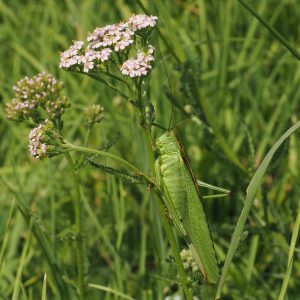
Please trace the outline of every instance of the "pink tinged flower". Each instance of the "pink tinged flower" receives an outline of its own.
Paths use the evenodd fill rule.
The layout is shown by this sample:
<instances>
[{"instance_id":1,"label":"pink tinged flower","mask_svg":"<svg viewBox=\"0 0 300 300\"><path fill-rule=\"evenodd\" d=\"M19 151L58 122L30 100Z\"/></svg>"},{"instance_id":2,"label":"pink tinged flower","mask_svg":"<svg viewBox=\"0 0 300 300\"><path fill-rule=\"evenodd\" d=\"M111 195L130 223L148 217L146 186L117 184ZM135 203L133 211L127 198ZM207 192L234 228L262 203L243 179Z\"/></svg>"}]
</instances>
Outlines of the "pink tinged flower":
<instances>
[{"instance_id":1,"label":"pink tinged flower","mask_svg":"<svg viewBox=\"0 0 300 300\"><path fill-rule=\"evenodd\" d=\"M32 129L29 135L29 145L28 143L29 152L35 157L39 159L43 159L43 158L56 156L65 151L63 147L64 143L62 137L57 130L52 122L46 119L43 123Z\"/></svg>"},{"instance_id":2,"label":"pink tinged flower","mask_svg":"<svg viewBox=\"0 0 300 300\"><path fill-rule=\"evenodd\" d=\"M154 59L153 55L154 51L154 47L150 45L147 53L143 52L138 52L137 59L131 58L124 62L120 69L122 74L131 77L131 78L145 76L149 73L152 68L151 64L150 63L155 60Z\"/></svg>"},{"instance_id":3,"label":"pink tinged flower","mask_svg":"<svg viewBox=\"0 0 300 300\"><path fill-rule=\"evenodd\" d=\"M125 34L122 34L121 39L117 42L115 43L114 50L116 51L123 50L134 42L134 39L133 39L131 34L127 33L123 33Z\"/></svg>"},{"instance_id":4,"label":"pink tinged flower","mask_svg":"<svg viewBox=\"0 0 300 300\"><path fill-rule=\"evenodd\" d=\"M84 65L84 72L88 72L89 69L93 69L94 67L99 61L104 62L108 60L112 51L112 50L108 48L105 48L100 51L98 51L91 49L87 49L84 56L81 59L81 61Z\"/></svg>"},{"instance_id":5,"label":"pink tinged flower","mask_svg":"<svg viewBox=\"0 0 300 300\"><path fill-rule=\"evenodd\" d=\"M89 61L88 61L84 64L83 69L83 70L86 74L87 73L94 68L94 63Z\"/></svg>"},{"instance_id":6,"label":"pink tinged flower","mask_svg":"<svg viewBox=\"0 0 300 300\"><path fill-rule=\"evenodd\" d=\"M42 140L42 133L44 125L45 124L41 124L36 127L37 128L32 129L29 135L29 146L28 144L29 151L34 157L39 158L43 158L47 156L47 145L43 143L42 144L41 138ZM47 123L47 120L44 122Z\"/></svg>"},{"instance_id":7,"label":"pink tinged flower","mask_svg":"<svg viewBox=\"0 0 300 300\"><path fill-rule=\"evenodd\" d=\"M84 42L82 41L74 41L72 45L65 51L60 53L60 62L59 67L67 69L78 64L78 60L80 56L79 53L83 48Z\"/></svg>"},{"instance_id":8,"label":"pink tinged flower","mask_svg":"<svg viewBox=\"0 0 300 300\"><path fill-rule=\"evenodd\" d=\"M100 55L99 59L103 62L107 61L108 60L109 60L110 55L112 51L111 49L107 48L103 49L100 53Z\"/></svg>"},{"instance_id":9,"label":"pink tinged flower","mask_svg":"<svg viewBox=\"0 0 300 300\"><path fill-rule=\"evenodd\" d=\"M73 47L75 48L73 49L81 50L83 48L84 42L82 41L74 41Z\"/></svg>"},{"instance_id":10,"label":"pink tinged flower","mask_svg":"<svg viewBox=\"0 0 300 300\"><path fill-rule=\"evenodd\" d=\"M129 18L128 23L132 30L135 31L144 29L149 27L151 28L155 27L156 23L156 22L158 19L158 17L154 16L149 16L142 14L137 14L139 15L135 15Z\"/></svg>"},{"instance_id":11,"label":"pink tinged flower","mask_svg":"<svg viewBox=\"0 0 300 300\"><path fill-rule=\"evenodd\" d=\"M135 35L133 31L129 29L128 24L122 22L120 23L106 26L101 28L97 28L89 35L87 39L90 43L89 42L88 48L97 49L104 47L113 47L115 51L123 50L124 49L133 42L132 36Z\"/></svg>"}]
</instances>

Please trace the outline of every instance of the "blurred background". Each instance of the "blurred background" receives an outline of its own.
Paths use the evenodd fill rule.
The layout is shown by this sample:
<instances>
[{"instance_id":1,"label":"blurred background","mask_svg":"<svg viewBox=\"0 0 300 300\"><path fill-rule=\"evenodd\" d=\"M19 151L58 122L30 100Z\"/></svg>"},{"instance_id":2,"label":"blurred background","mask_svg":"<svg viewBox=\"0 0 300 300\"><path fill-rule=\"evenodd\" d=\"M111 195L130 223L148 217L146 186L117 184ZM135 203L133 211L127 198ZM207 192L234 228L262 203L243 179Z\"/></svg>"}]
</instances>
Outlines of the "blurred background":
<instances>
[{"instance_id":1,"label":"blurred background","mask_svg":"<svg viewBox=\"0 0 300 300\"><path fill-rule=\"evenodd\" d=\"M88 77L58 69L59 52L67 49L73 40L83 40L95 28L125 20L132 14L143 13L159 16L158 29L152 35L152 43L157 48L155 67L151 75L150 92L156 113L156 123L165 127L177 125L178 136L188 155L197 179L231 190L230 197L205 201L205 208L214 240L220 267L224 261L232 233L243 205L246 188L255 170L271 147L287 128L299 120L300 96L300 65L296 58L281 44L237 1L174 0L126 1L66 0L62 1L2 0L0 4L0 180L0 299L11 299L16 282L20 285L19 299L40 299L44 273L48 274L48 298L54 299L55 283L43 250L34 232L33 227L50 241L50 251L63 271L64 284L71 286L76 274L74 223L74 214L71 195L73 187L70 169L62 156L40 162L31 158L27 150L28 130L24 125L12 122L5 117L4 106L13 96L12 86L25 75L32 76L44 70L54 75L65 83L64 93L73 104L64 116L64 132L66 140L83 145L86 128L83 124L83 110L87 104L101 104L104 108L104 121L93 129L89 147L98 148L114 140L111 150L143 169L147 169L144 142L131 106L102 84ZM136 299L161 299L176 294L178 289L176 272L153 200L144 186L117 179L87 165L80 172L83 205L86 255L86 280L132 296ZM247 222L245 233L233 262L224 292L224 299L277 299L287 266L288 251L299 202L299 133L296 133L282 146L270 165ZM248 4L278 30L294 47L300 50L300 9L296 0L268 1L247 0ZM297 247L288 290L289 299L300 299L300 272L299 251ZM112 294L89 288L87 299L122 299ZM16 199L21 199L27 214L25 221L15 203ZM158 136L164 132L155 128L154 135ZM210 191L202 189L202 194L207 195Z\"/></svg>"}]
</instances>

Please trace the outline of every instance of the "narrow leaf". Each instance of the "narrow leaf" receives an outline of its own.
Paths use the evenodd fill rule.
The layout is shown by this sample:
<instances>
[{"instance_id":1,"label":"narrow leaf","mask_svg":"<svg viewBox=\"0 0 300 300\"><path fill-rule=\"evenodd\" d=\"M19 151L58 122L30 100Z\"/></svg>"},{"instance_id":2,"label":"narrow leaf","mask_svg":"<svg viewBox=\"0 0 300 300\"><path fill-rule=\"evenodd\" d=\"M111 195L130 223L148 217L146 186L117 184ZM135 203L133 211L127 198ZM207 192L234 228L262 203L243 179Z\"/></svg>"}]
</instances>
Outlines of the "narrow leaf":
<instances>
[{"instance_id":1,"label":"narrow leaf","mask_svg":"<svg viewBox=\"0 0 300 300\"><path fill-rule=\"evenodd\" d=\"M123 293L114 289L100 285L93 284L89 284L88 286L96 289L110 293L115 295L123 299L132 300L136 300L130 296Z\"/></svg>"},{"instance_id":2,"label":"narrow leaf","mask_svg":"<svg viewBox=\"0 0 300 300\"><path fill-rule=\"evenodd\" d=\"M280 43L286 47L292 54L294 56L299 60L300 60L300 54L284 37L272 26L265 20L259 15L247 4L242 0L239 0L240 3L257 19L262 25L266 27L271 34L277 39L278 39Z\"/></svg>"},{"instance_id":3,"label":"narrow leaf","mask_svg":"<svg viewBox=\"0 0 300 300\"><path fill-rule=\"evenodd\" d=\"M229 248L225 261L224 267L222 272L215 299L219 299L221 295L230 266L239 243L240 238L242 234L246 220L250 212L255 196L260 185L267 168L268 167L273 156L282 143L293 133L300 127L300 121L299 121L289 129L281 136L268 153L259 167L252 178L246 192L246 200L234 232L232 236L231 242Z\"/></svg>"},{"instance_id":4,"label":"narrow leaf","mask_svg":"<svg viewBox=\"0 0 300 300\"><path fill-rule=\"evenodd\" d=\"M46 300L47 298L46 294L47 290L47 275L45 272L43 281L42 294L42 300Z\"/></svg>"},{"instance_id":5,"label":"narrow leaf","mask_svg":"<svg viewBox=\"0 0 300 300\"><path fill-rule=\"evenodd\" d=\"M279 295L278 300L283 300L285 296L288 285L289 280L292 268L293 263L293 259L295 250L296 242L298 237L300 222L300 201L299 203L298 212L294 227L289 251L288 264L284 279L282 285L281 290Z\"/></svg>"}]
</instances>

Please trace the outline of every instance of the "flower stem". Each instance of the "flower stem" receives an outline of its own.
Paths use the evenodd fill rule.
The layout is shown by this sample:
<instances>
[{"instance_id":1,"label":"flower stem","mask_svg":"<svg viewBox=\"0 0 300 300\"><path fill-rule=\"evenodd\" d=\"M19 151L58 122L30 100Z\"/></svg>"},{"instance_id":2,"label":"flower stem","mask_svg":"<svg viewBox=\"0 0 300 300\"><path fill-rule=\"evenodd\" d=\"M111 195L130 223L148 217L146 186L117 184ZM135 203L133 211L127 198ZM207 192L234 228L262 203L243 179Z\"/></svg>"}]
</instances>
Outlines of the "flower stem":
<instances>
[{"instance_id":1,"label":"flower stem","mask_svg":"<svg viewBox=\"0 0 300 300\"><path fill-rule=\"evenodd\" d=\"M180 278L181 284L187 299L192 300L192 295L187 285L187 277L185 272L176 240L175 236L173 231L169 220L165 212L165 208L164 204L163 197L161 190L156 188L154 194L156 201L158 205L160 214L165 231L172 250L173 255L177 266ZM151 171L151 175L155 178L156 174L155 171L155 160L154 153L152 145L152 139L149 131L146 127L144 130L144 135L147 146L148 158Z\"/></svg>"},{"instance_id":2,"label":"flower stem","mask_svg":"<svg viewBox=\"0 0 300 300\"><path fill-rule=\"evenodd\" d=\"M163 195L160 188L156 182L153 178L156 178L155 167L155 159L152 140L151 135L151 128L147 126L145 122L145 118L143 118L143 122L141 119L141 124L143 129L147 150L148 156L148 160L150 168L151 176L146 175L143 172L126 160L116 155L103 151L95 149L78 146L72 144L66 141L64 141L66 149L70 151L77 151L77 152L94 154L108 158L113 160L122 164L132 171L144 178L146 182L154 187L154 195L159 208L160 215L165 229L168 240L170 243L174 258L177 265L182 286L187 299L192 300L192 296L190 291L187 285L187 279L176 241L176 239L169 221L165 213L164 207L164 200ZM141 110L139 117L145 114Z\"/></svg>"},{"instance_id":3,"label":"flower stem","mask_svg":"<svg viewBox=\"0 0 300 300\"><path fill-rule=\"evenodd\" d=\"M66 141L64 141L65 143L65 147L70 151L75 151L83 153L94 154L108 158L120 163L126 166L130 170L144 178L146 182L152 185L156 186L156 182L155 182L148 176L142 172L142 171L126 160L116 155L112 154L111 153L95 149L84 147L74 145Z\"/></svg>"},{"instance_id":4,"label":"flower stem","mask_svg":"<svg viewBox=\"0 0 300 300\"><path fill-rule=\"evenodd\" d=\"M87 129L86 135L85 138L83 146L84 145L85 148L87 146L90 135L91 129L92 126L90 124ZM81 155L78 162L78 168L80 168L82 166L84 158L84 153L81 153Z\"/></svg>"},{"instance_id":5,"label":"flower stem","mask_svg":"<svg viewBox=\"0 0 300 300\"><path fill-rule=\"evenodd\" d=\"M68 151L65 155L72 168L72 172L74 188L74 193L73 202L75 214L75 224L76 232L77 250L76 248L77 263L79 298L81 300L85 300L85 295L84 272L84 255L83 236L82 213L80 191L77 169L72 157Z\"/></svg>"},{"instance_id":6,"label":"flower stem","mask_svg":"<svg viewBox=\"0 0 300 300\"><path fill-rule=\"evenodd\" d=\"M178 269L179 275L183 290L186 296L186 300L192 300L193 298L190 290L187 285L188 283L187 277L184 268L174 233L171 226L170 221L168 217L165 212L165 208L163 194L161 190L156 183L154 191L154 196L158 205L161 218L168 240L170 244L175 261ZM140 123L143 130L148 156L148 161L152 178L156 178L155 161L155 157L153 143L151 135L151 125L147 123L145 113L143 109L142 96L142 85L141 82L138 86L138 102L141 106L139 115L140 119Z\"/></svg>"}]
</instances>

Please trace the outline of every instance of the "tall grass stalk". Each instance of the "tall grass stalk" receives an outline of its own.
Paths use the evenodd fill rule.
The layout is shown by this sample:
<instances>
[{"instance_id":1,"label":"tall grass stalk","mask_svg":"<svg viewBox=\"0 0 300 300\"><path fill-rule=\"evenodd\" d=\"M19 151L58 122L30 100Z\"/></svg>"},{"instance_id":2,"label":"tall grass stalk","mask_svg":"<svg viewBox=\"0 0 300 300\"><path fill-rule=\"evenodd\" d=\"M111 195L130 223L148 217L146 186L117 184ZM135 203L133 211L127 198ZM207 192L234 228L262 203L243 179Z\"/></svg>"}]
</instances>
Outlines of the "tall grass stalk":
<instances>
[{"instance_id":1,"label":"tall grass stalk","mask_svg":"<svg viewBox=\"0 0 300 300\"><path fill-rule=\"evenodd\" d=\"M247 188L246 193L246 197L245 201L244 206L240 215L233 234L232 236L230 245L228 250L223 269L217 291L215 299L220 299L221 295L229 269L240 240L247 218L249 214L256 195L258 189L261 183L263 177L268 167L273 156L278 149L284 141L300 127L300 121L299 121L289 129L280 137L267 154L259 167L253 176Z\"/></svg>"},{"instance_id":2,"label":"tall grass stalk","mask_svg":"<svg viewBox=\"0 0 300 300\"><path fill-rule=\"evenodd\" d=\"M71 167L73 180L74 194L73 198L75 217L76 239L77 246L76 250L78 279L78 292L80 300L85 300L85 293L84 270L84 263L85 259L84 252L84 235L82 215L82 209L80 189L80 185L77 168L70 153L66 153L66 157Z\"/></svg>"}]
</instances>

